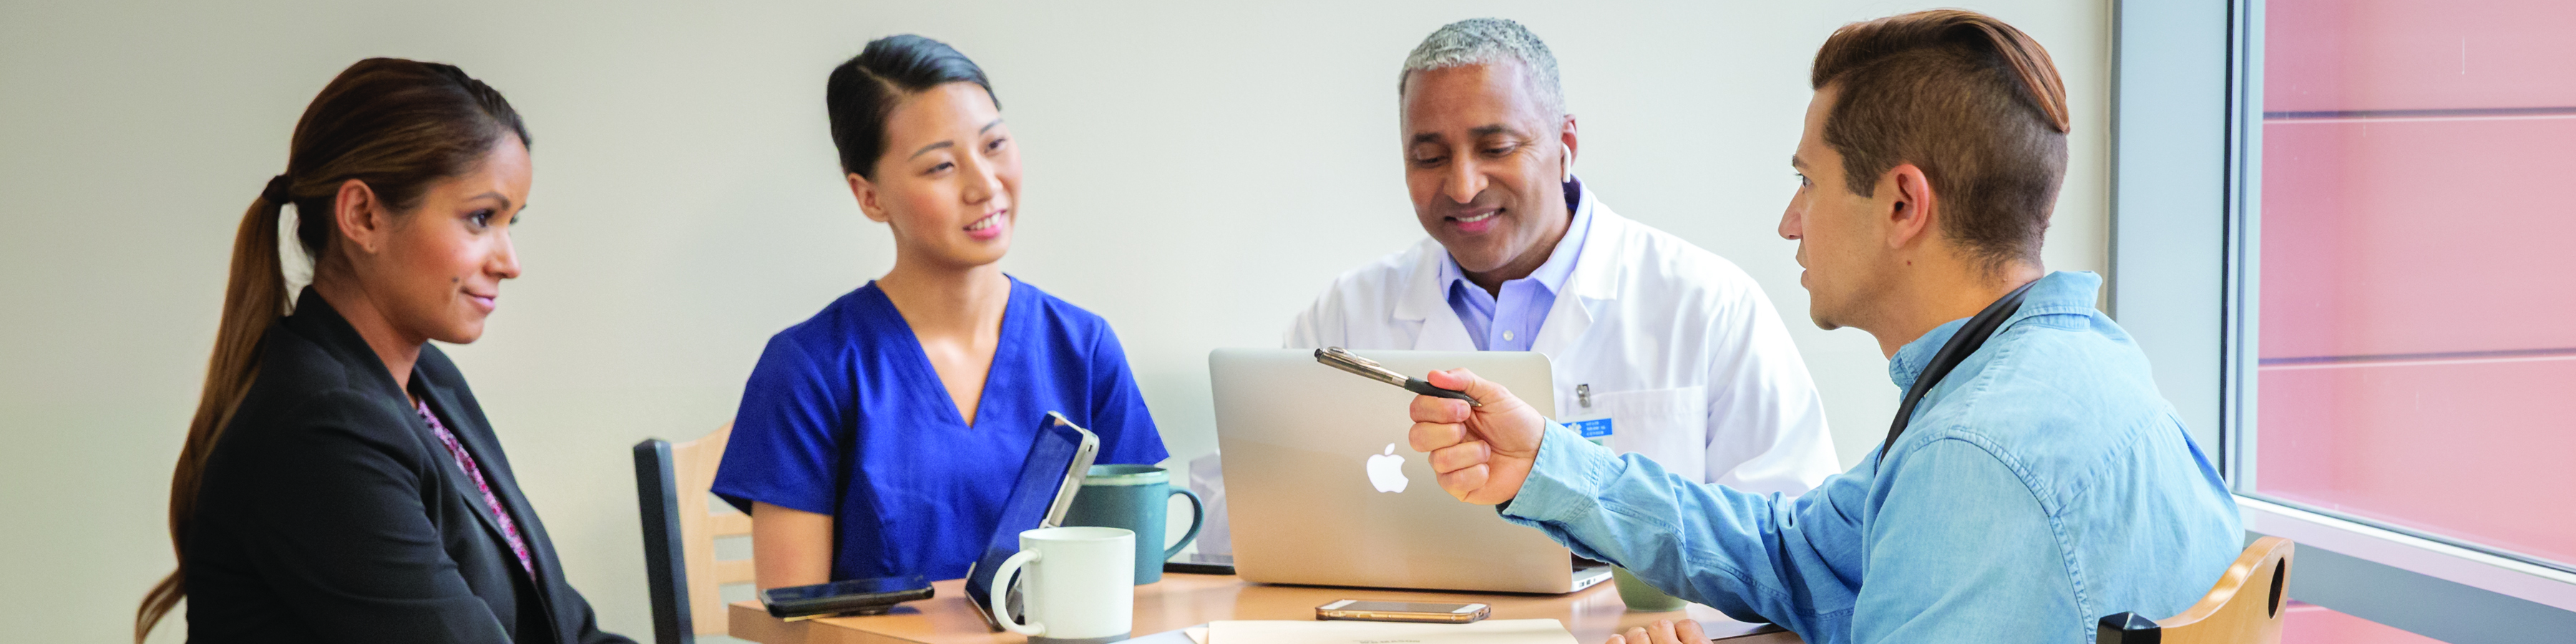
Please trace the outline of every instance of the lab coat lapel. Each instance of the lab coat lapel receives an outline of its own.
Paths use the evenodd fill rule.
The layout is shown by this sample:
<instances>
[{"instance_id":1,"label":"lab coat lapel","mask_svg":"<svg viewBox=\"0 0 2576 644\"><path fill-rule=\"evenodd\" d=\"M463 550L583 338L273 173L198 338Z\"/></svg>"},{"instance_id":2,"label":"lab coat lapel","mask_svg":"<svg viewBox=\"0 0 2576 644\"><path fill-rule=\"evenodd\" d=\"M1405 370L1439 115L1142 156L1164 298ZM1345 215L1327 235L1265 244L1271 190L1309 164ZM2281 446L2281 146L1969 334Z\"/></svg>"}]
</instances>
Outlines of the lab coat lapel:
<instances>
[{"instance_id":1,"label":"lab coat lapel","mask_svg":"<svg viewBox=\"0 0 2576 644\"><path fill-rule=\"evenodd\" d=\"M1468 335L1463 322L1447 302L1444 286L1440 280L1440 263L1447 261L1447 251L1434 240L1426 239L1418 249L1416 261L1405 281L1405 290L1399 297L1392 314L1395 319L1420 322L1411 350L1474 351L1477 347Z\"/></svg>"},{"instance_id":2,"label":"lab coat lapel","mask_svg":"<svg viewBox=\"0 0 2576 644\"><path fill-rule=\"evenodd\" d=\"M1623 242L1626 222L1598 203L1586 187L1579 206L1589 211L1590 223L1578 253L1576 266L1547 314L1538 336L1532 340L1532 350L1548 356L1562 375L1567 366L1565 352L1587 333L1598 315L1616 296L1619 274L1626 257Z\"/></svg>"},{"instance_id":3,"label":"lab coat lapel","mask_svg":"<svg viewBox=\"0 0 2576 644\"><path fill-rule=\"evenodd\" d=\"M1436 351L1473 351L1477 350L1472 338L1468 334L1463 322L1453 310L1448 309L1445 304L1426 319L1416 340L1413 350Z\"/></svg>"}]
</instances>

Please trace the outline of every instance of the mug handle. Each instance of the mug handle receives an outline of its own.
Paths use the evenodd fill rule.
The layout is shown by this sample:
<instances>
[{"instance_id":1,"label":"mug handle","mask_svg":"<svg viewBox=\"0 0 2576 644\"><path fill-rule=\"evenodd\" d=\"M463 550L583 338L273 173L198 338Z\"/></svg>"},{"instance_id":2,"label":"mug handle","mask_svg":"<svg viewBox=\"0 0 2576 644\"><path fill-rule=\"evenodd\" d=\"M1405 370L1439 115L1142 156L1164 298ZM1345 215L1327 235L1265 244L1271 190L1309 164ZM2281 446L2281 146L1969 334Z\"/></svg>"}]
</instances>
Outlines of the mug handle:
<instances>
[{"instance_id":1,"label":"mug handle","mask_svg":"<svg viewBox=\"0 0 2576 644\"><path fill-rule=\"evenodd\" d=\"M1012 581L1028 564L1042 561L1041 553L1033 549L1016 552L997 568L993 580L990 595L994 604L991 608L995 621L1008 630L1030 636L1043 636L1045 626L1041 623L1020 624L1014 621L1007 606L1007 593Z\"/></svg>"},{"instance_id":2,"label":"mug handle","mask_svg":"<svg viewBox=\"0 0 2576 644\"><path fill-rule=\"evenodd\" d=\"M1203 500L1197 495L1189 490L1173 486L1170 490L1173 494L1189 497L1192 507L1192 521L1190 527L1177 543L1168 547L1163 556L1163 560L1169 560L1194 541L1203 527L1205 510Z\"/></svg>"}]
</instances>

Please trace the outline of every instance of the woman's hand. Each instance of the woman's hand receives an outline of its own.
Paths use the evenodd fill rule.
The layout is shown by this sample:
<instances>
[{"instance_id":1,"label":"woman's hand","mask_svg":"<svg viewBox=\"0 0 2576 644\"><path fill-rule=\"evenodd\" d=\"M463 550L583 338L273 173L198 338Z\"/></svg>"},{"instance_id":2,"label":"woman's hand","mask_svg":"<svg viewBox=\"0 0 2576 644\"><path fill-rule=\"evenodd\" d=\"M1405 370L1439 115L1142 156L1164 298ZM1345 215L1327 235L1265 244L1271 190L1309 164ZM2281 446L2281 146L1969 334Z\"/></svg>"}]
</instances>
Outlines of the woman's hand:
<instances>
[{"instance_id":1,"label":"woman's hand","mask_svg":"<svg viewBox=\"0 0 2576 644\"><path fill-rule=\"evenodd\" d=\"M1624 634L1614 634L1606 640L1605 644L1707 644L1710 640L1694 620L1684 619L1678 621L1660 620L1650 625L1632 628Z\"/></svg>"}]
</instances>

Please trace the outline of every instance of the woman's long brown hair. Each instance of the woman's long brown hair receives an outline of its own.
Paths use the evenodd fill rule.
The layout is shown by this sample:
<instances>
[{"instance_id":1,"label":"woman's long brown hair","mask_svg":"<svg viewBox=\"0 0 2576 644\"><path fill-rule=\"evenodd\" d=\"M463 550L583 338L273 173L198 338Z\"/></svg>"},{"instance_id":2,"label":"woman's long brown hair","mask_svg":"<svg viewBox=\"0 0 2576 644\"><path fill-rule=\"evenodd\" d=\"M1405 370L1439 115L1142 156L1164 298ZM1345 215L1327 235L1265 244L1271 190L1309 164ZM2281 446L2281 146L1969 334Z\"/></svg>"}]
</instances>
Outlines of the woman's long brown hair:
<instances>
[{"instance_id":1,"label":"woman's long brown hair","mask_svg":"<svg viewBox=\"0 0 2576 644\"><path fill-rule=\"evenodd\" d=\"M285 205L296 206L296 238L307 256L314 258L316 279L333 268L332 240L337 237L332 209L341 185L350 180L362 181L393 213L409 212L432 183L467 173L494 147L512 135L524 146L528 135L519 117L498 92L452 65L373 57L350 66L324 87L299 120L291 141L287 172L271 182L245 213L236 234L221 319L206 378L172 481L169 519L178 568L149 591L138 609L133 635L138 643L186 596L187 550L200 485L210 458L238 406L257 380L262 339L271 325L291 311L281 258L280 224Z\"/></svg>"}]
</instances>

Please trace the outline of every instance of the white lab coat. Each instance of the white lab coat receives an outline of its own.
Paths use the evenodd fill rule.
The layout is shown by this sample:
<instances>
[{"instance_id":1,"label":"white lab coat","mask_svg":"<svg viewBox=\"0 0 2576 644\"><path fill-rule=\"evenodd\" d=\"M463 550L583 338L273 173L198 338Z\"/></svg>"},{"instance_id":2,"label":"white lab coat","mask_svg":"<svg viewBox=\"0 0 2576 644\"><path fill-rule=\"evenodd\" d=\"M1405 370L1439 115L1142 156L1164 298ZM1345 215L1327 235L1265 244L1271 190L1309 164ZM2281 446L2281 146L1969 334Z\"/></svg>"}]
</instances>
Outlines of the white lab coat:
<instances>
[{"instance_id":1,"label":"white lab coat","mask_svg":"<svg viewBox=\"0 0 2576 644\"><path fill-rule=\"evenodd\" d=\"M1813 381L1778 314L1757 284L1733 263L1669 234L1617 216L1585 189L1578 203L1592 218L1576 264L1531 346L1554 363L1554 407L1564 420L1605 414L1612 419L1611 449L1645 455L1674 472L1750 492L1800 494L1840 469ZM1339 346L1352 349L1477 350L1463 323L1449 305L1438 276L1447 251L1427 237L1415 246L1345 273L1297 319L1283 341L1288 348ZM1593 407L1582 408L1576 391L1588 384Z\"/></svg>"}]
</instances>

